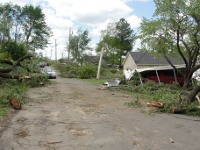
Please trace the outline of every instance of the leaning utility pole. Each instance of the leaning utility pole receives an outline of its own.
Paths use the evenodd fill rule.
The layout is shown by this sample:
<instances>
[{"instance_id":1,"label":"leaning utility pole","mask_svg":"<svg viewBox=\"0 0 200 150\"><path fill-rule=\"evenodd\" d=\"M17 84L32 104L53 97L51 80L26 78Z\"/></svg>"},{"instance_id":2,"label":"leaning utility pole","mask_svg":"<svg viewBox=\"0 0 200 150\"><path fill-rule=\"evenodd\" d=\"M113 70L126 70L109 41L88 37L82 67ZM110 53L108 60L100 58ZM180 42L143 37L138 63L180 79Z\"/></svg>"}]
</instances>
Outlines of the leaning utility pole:
<instances>
[{"instance_id":1,"label":"leaning utility pole","mask_svg":"<svg viewBox=\"0 0 200 150\"><path fill-rule=\"evenodd\" d=\"M104 50L104 47L102 47L100 57L98 66L97 77L96 77L99 81L100 75L100 71L102 59Z\"/></svg>"},{"instance_id":2,"label":"leaning utility pole","mask_svg":"<svg viewBox=\"0 0 200 150\"><path fill-rule=\"evenodd\" d=\"M55 60L57 63L57 47L56 38L55 41Z\"/></svg>"}]
</instances>

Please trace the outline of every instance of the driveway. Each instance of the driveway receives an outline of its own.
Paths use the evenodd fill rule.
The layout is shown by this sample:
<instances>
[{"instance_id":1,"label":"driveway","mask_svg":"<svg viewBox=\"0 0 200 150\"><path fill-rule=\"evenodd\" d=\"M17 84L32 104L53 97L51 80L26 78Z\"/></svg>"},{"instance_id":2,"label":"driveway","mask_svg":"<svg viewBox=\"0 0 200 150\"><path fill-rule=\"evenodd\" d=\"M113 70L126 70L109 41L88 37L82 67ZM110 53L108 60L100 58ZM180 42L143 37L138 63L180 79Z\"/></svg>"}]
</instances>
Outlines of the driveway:
<instances>
[{"instance_id":1,"label":"driveway","mask_svg":"<svg viewBox=\"0 0 200 150\"><path fill-rule=\"evenodd\" d=\"M108 89L101 88L101 85L95 85L76 79L59 78L55 79L51 85L44 87L30 89L25 96L27 99L28 103L23 105L21 110L15 111L13 113L9 118L0 124L0 150L200 150L200 118L188 117L180 115L160 114L149 114L148 112L150 108L131 108L126 106L125 103L130 102L134 100L133 96L124 93L114 88Z\"/></svg>"}]
</instances>

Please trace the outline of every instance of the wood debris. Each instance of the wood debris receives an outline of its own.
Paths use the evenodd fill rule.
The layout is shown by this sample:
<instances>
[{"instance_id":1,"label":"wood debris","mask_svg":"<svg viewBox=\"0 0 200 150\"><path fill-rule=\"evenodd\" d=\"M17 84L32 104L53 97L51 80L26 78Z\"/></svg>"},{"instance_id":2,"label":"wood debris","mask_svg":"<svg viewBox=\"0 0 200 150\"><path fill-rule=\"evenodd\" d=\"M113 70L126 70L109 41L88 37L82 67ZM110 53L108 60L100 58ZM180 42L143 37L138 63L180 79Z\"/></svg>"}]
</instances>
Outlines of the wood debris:
<instances>
[{"instance_id":1,"label":"wood debris","mask_svg":"<svg viewBox=\"0 0 200 150\"><path fill-rule=\"evenodd\" d=\"M64 142L62 141L57 141L53 142L46 142L49 144L56 144Z\"/></svg>"},{"instance_id":2,"label":"wood debris","mask_svg":"<svg viewBox=\"0 0 200 150\"><path fill-rule=\"evenodd\" d=\"M108 87L107 86L103 86L97 89L101 90L107 90Z\"/></svg>"},{"instance_id":3,"label":"wood debris","mask_svg":"<svg viewBox=\"0 0 200 150\"><path fill-rule=\"evenodd\" d=\"M169 137L169 141L172 143L174 143L174 140L173 139Z\"/></svg>"},{"instance_id":4,"label":"wood debris","mask_svg":"<svg viewBox=\"0 0 200 150\"><path fill-rule=\"evenodd\" d=\"M199 107L198 105L197 108L200 108L200 100L199 96L196 95L196 98L199 103Z\"/></svg>"},{"instance_id":5,"label":"wood debris","mask_svg":"<svg viewBox=\"0 0 200 150\"><path fill-rule=\"evenodd\" d=\"M13 108L17 110L21 109L21 105L20 101L19 101L15 98L10 98L9 103L10 101L10 104Z\"/></svg>"},{"instance_id":6,"label":"wood debris","mask_svg":"<svg viewBox=\"0 0 200 150\"><path fill-rule=\"evenodd\" d=\"M174 114L184 114L186 110L184 109L172 106L170 109L170 112Z\"/></svg>"},{"instance_id":7,"label":"wood debris","mask_svg":"<svg viewBox=\"0 0 200 150\"><path fill-rule=\"evenodd\" d=\"M155 101L150 101L152 102L147 102L146 105L149 106L160 108L163 108L164 107L164 103Z\"/></svg>"}]
</instances>

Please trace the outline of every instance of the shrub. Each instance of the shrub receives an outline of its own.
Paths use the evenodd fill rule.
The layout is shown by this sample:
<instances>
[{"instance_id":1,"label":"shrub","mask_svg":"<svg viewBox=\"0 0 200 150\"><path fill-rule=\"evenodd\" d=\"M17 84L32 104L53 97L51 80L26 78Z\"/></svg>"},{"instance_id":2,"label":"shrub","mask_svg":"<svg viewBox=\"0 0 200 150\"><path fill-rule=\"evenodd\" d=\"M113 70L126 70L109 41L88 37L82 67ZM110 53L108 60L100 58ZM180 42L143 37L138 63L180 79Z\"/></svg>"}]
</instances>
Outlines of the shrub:
<instances>
[{"instance_id":1,"label":"shrub","mask_svg":"<svg viewBox=\"0 0 200 150\"><path fill-rule=\"evenodd\" d=\"M131 86L136 86L141 84L142 76L141 78L140 72L139 74L136 70L133 74L133 75L129 81L127 81L127 84Z\"/></svg>"},{"instance_id":2,"label":"shrub","mask_svg":"<svg viewBox=\"0 0 200 150\"><path fill-rule=\"evenodd\" d=\"M95 78L97 73L97 69L95 65L88 64L86 65L85 65L81 67L80 68L78 72L78 74L79 78L84 79L86 79Z\"/></svg>"},{"instance_id":3,"label":"shrub","mask_svg":"<svg viewBox=\"0 0 200 150\"><path fill-rule=\"evenodd\" d=\"M183 92L181 87L179 85L175 84L164 84L160 83L160 84L153 82L147 82L142 85L137 86L129 85L126 87L124 89L129 91L133 93L134 97L136 97L139 99L145 100L147 102L156 101L164 103L164 107L158 111L162 112L170 112L171 108L174 107L179 108L186 111L183 112L184 114L195 116L200 116L200 109L196 107L198 105L197 101L194 102L189 104L187 103L181 103L179 102L180 98L179 99L179 94ZM135 104L135 102L132 102L127 105L129 106L134 106L138 103Z\"/></svg>"},{"instance_id":4,"label":"shrub","mask_svg":"<svg viewBox=\"0 0 200 150\"><path fill-rule=\"evenodd\" d=\"M31 75L31 79L26 80L24 81L28 86L33 87L34 87L42 86L51 82L48 80L48 76L40 73L41 74L33 74Z\"/></svg>"}]
</instances>

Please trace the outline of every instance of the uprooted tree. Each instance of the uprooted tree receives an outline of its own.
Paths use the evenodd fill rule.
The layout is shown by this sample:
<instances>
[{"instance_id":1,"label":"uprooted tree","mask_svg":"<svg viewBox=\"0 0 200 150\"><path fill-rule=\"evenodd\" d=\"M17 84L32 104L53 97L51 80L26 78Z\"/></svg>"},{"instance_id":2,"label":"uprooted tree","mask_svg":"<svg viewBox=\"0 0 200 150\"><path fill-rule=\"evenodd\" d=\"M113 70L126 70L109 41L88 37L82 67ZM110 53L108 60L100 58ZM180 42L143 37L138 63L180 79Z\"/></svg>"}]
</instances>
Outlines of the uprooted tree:
<instances>
[{"instance_id":1,"label":"uprooted tree","mask_svg":"<svg viewBox=\"0 0 200 150\"><path fill-rule=\"evenodd\" d=\"M143 49L145 49L154 53L163 55L172 67L178 72L183 75L184 79L184 89L189 89L191 82L193 73L200 68L198 61L200 50L200 1L198 0L154 0L156 5L156 9L154 15L154 17L150 20L144 18L141 24L141 33L140 37L142 41L143 45ZM183 71L178 70L175 66L170 60L168 56L172 56L172 55L176 56L178 55L183 61L185 65L185 70ZM194 87L192 92L187 96L186 101L190 102L194 101L195 97L200 91L200 86Z\"/></svg>"},{"instance_id":2,"label":"uprooted tree","mask_svg":"<svg viewBox=\"0 0 200 150\"><path fill-rule=\"evenodd\" d=\"M23 67L21 66L21 62L22 62L26 59L30 59L30 61L33 56L31 55L26 55L20 58L16 61L15 62L8 60L0 60L0 64L3 65L7 66L5 67L0 67L0 77L3 78L15 79L19 79L30 78L30 76L26 76L11 74L12 71L18 67Z\"/></svg>"}]
</instances>

